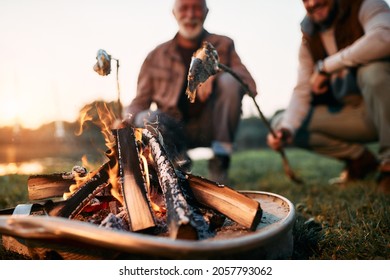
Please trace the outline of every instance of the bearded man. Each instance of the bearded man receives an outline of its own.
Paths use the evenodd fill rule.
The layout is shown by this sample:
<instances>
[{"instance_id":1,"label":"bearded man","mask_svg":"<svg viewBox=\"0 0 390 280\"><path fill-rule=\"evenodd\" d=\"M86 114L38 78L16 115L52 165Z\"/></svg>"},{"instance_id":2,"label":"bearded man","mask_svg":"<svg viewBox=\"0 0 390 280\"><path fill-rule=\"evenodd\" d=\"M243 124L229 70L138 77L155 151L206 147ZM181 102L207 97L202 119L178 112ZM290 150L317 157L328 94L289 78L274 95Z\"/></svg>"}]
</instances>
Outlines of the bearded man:
<instances>
[{"instance_id":1,"label":"bearded man","mask_svg":"<svg viewBox=\"0 0 390 280\"><path fill-rule=\"evenodd\" d=\"M158 122L164 140L172 153L177 156L175 163L176 167L189 170L191 166L191 160L186 153L188 149L200 147L210 147L214 155L209 161L209 178L220 183L227 183L233 144L241 113L242 98L245 93L243 88L230 74L221 72L207 80L197 91L195 103L190 103L186 94L188 69L189 70L193 53L202 46L202 41L208 41L214 46L218 53L220 62L228 66L240 76L254 94L256 94L256 84L236 52L233 40L225 36L209 33L203 28L208 12L208 8L205 0L174 0L173 13L178 25L178 31L174 38L158 46L148 54L141 68L138 79L136 96L127 108L125 120L138 127L143 127L146 122Z\"/></svg>"},{"instance_id":2,"label":"bearded man","mask_svg":"<svg viewBox=\"0 0 390 280\"><path fill-rule=\"evenodd\" d=\"M302 38L299 54L298 78L286 111L274 118L273 124L277 131L277 137L268 134L268 145L276 151L286 143L292 143L297 146L344 162L345 166L340 176L330 182L344 185L353 181L364 179L370 174L377 173L378 191L390 195L390 26L390 8L384 0L301 0L307 13L301 24ZM372 142L379 142L379 150L376 154L365 146Z\"/></svg>"}]
</instances>

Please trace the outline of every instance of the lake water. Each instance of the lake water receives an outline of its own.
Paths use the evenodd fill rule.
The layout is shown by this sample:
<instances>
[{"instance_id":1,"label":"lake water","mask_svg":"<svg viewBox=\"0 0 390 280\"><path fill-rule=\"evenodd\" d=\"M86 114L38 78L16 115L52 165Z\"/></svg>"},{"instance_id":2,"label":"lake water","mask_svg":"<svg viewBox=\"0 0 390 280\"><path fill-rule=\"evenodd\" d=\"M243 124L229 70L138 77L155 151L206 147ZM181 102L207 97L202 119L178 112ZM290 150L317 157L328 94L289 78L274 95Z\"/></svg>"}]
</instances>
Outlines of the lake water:
<instances>
[{"instance_id":1,"label":"lake water","mask_svg":"<svg viewBox=\"0 0 390 280\"><path fill-rule=\"evenodd\" d=\"M8 153L8 158L6 162L0 163L0 176L11 175L9 174L27 175L59 172L64 172L71 171L71 167L75 165L82 165L80 156L80 160L76 160L68 158L60 157L49 157L36 159L26 160L19 162L15 161L14 151L11 149ZM192 160L196 160L207 159L211 158L213 154L211 149L205 148L197 148L188 151L189 156ZM62 170L65 168L69 168L69 170Z\"/></svg>"}]
</instances>

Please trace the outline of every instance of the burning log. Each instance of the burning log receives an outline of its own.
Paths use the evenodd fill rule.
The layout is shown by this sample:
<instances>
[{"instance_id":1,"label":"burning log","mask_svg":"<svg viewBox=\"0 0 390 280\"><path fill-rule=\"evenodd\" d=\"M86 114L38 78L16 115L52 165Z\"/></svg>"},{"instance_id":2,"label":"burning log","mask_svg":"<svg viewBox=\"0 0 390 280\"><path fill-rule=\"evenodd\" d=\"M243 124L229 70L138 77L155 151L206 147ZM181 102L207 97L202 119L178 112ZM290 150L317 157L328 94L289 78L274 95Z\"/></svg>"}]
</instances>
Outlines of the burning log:
<instances>
[{"instance_id":1,"label":"burning log","mask_svg":"<svg viewBox=\"0 0 390 280\"><path fill-rule=\"evenodd\" d=\"M149 200L147 196L145 183L140 164L139 156L139 152L136 145L136 139L134 134L134 130L130 127L126 127L113 131L116 137L118 154L119 169L120 176L122 180L122 194L124 198L124 203L126 207L129 219L130 226L133 231L137 231L153 227L155 226L154 218L151 209Z\"/></svg>"},{"instance_id":2,"label":"burning log","mask_svg":"<svg viewBox=\"0 0 390 280\"><path fill-rule=\"evenodd\" d=\"M79 166L74 166L71 172L56 173L52 174L47 174L31 175L28 179L27 183L28 187L29 199L32 200L38 200L57 197L62 197L64 193L68 191L70 186L76 184L76 181L86 176L87 172L86 168Z\"/></svg>"},{"instance_id":3,"label":"burning log","mask_svg":"<svg viewBox=\"0 0 390 280\"><path fill-rule=\"evenodd\" d=\"M28 189L29 200L37 200L51 198L56 197L60 197L69 190L69 186L76 183L75 178L69 178L69 173L65 172L63 173L47 174L43 174L33 175L29 176L27 183Z\"/></svg>"},{"instance_id":4,"label":"burning log","mask_svg":"<svg viewBox=\"0 0 390 280\"><path fill-rule=\"evenodd\" d=\"M71 219L75 217L91 200L94 197L100 192L102 192L109 184L110 174L110 170L115 161L111 159L101 166L98 170L94 172L89 179L85 180L79 188L72 194L70 198L57 205L52 209L49 210L49 215L53 216L57 216L64 217Z\"/></svg>"},{"instance_id":5,"label":"burning log","mask_svg":"<svg viewBox=\"0 0 390 280\"><path fill-rule=\"evenodd\" d=\"M202 239L206 236L210 236L209 227L205 220L194 210L193 206L189 205L187 201L180 185L180 182L175 172L173 165L167 156L164 147L161 134L157 133L159 137L155 137L149 130L145 129L142 132L143 138L150 148L156 167L159 182L164 196L168 211L167 214L167 222L170 237L176 239Z\"/></svg>"},{"instance_id":6,"label":"burning log","mask_svg":"<svg viewBox=\"0 0 390 280\"><path fill-rule=\"evenodd\" d=\"M259 202L252 199L228 187L206 179L202 177L190 174L186 174L189 185L196 200L200 203L223 214L239 224L251 230L255 230L260 222L262 215L262 210Z\"/></svg>"}]
</instances>

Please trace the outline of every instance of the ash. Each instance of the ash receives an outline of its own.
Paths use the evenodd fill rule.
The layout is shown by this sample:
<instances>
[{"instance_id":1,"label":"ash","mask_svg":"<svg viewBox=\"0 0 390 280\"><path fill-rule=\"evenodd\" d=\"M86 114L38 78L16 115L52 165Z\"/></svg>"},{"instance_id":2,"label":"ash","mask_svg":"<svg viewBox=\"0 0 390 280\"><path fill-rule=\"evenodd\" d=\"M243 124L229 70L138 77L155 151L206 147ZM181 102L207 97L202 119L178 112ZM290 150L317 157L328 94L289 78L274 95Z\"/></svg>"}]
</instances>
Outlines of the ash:
<instances>
[{"instance_id":1,"label":"ash","mask_svg":"<svg viewBox=\"0 0 390 280\"><path fill-rule=\"evenodd\" d=\"M126 212L124 211L122 211L116 215L110 212L106 217L101 223L99 226L100 227L108 229L114 229L119 230L128 231L128 227L126 222L125 221Z\"/></svg>"}]
</instances>

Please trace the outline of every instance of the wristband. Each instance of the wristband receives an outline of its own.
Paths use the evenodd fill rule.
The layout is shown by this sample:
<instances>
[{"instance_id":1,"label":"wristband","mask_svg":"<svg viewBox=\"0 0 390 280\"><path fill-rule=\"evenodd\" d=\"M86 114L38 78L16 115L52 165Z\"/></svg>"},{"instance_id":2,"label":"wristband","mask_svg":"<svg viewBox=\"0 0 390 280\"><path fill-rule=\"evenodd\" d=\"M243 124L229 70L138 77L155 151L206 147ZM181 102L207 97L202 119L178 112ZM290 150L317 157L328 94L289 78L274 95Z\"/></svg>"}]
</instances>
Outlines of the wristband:
<instances>
[{"instance_id":1,"label":"wristband","mask_svg":"<svg viewBox=\"0 0 390 280\"><path fill-rule=\"evenodd\" d=\"M317 72L323 75L329 76L329 73L326 72L324 68L324 64L323 60L319 60L316 64L315 69Z\"/></svg>"}]
</instances>

